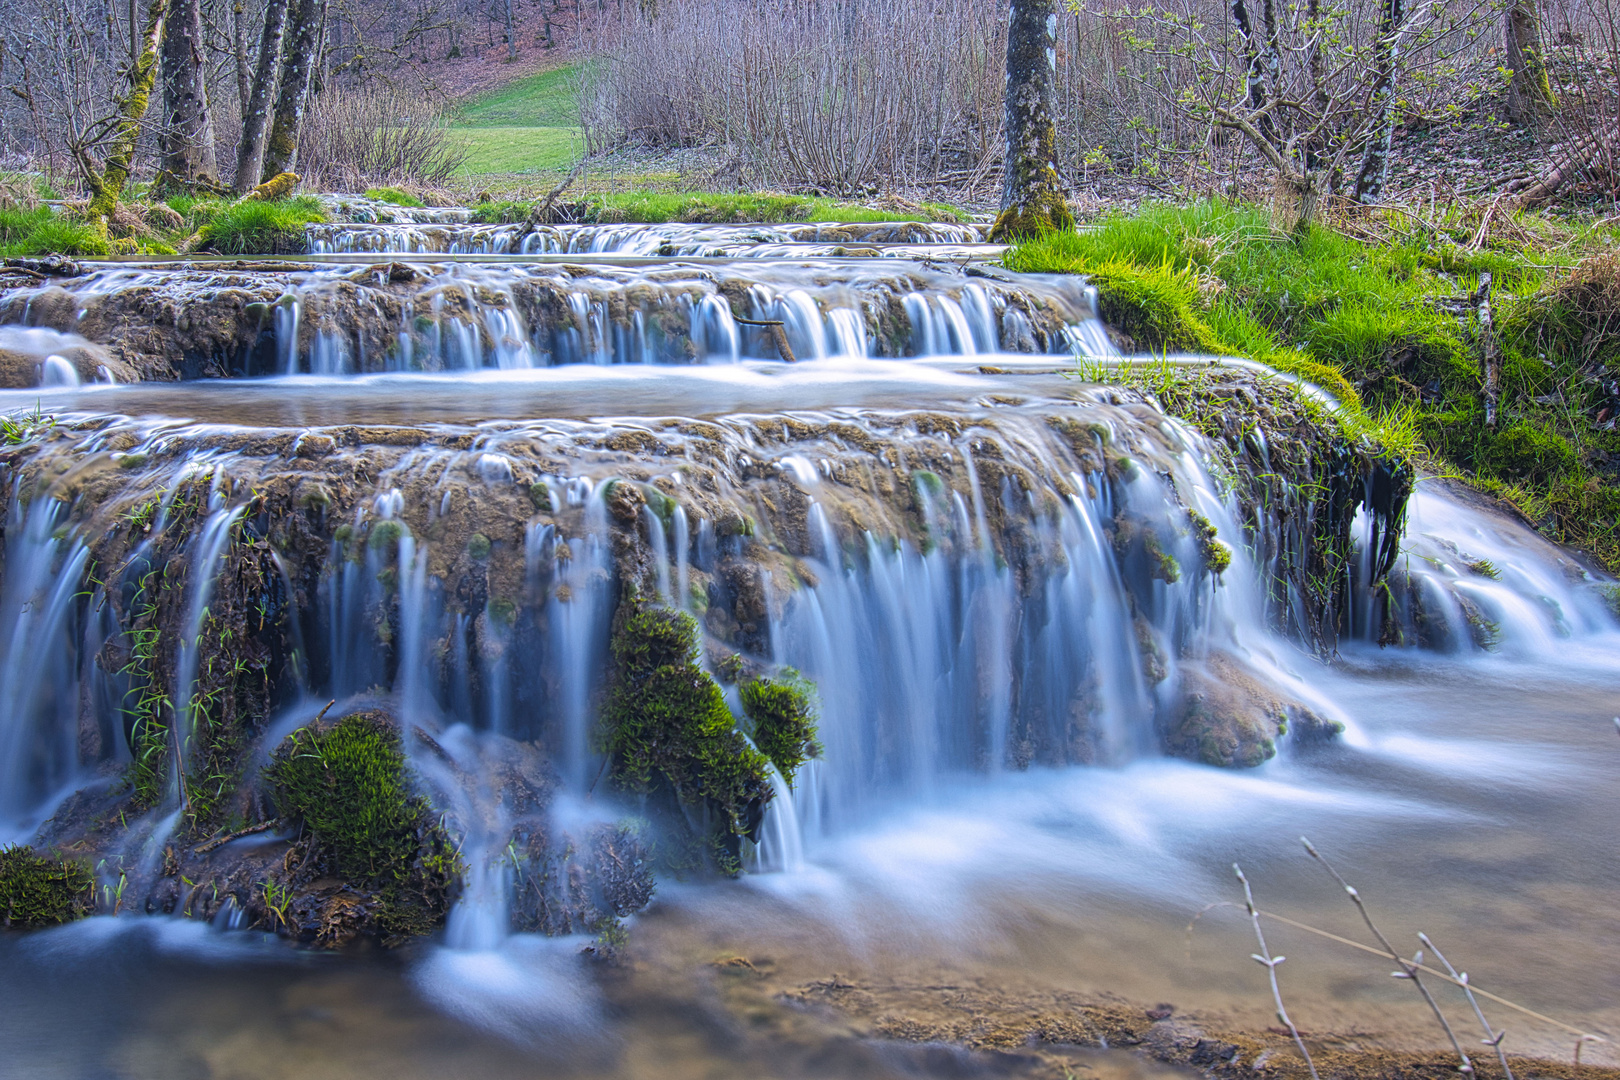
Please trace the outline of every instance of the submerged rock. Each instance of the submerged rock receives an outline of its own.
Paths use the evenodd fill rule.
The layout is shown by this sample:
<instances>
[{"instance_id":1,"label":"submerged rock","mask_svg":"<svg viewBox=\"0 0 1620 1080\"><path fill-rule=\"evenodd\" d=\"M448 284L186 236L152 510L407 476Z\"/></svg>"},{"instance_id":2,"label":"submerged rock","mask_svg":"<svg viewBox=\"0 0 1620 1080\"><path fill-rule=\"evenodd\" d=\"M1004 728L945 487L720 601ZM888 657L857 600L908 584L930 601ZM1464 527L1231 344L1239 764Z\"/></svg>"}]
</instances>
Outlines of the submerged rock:
<instances>
[{"instance_id":1,"label":"submerged rock","mask_svg":"<svg viewBox=\"0 0 1620 1080\"><path fill-rule=\"evenodd\" d=\"M1257 672L1226 653L1214 653L1202 661L1184 661L1180 671L1180 694L1164 728L1164 749L1174 756L1222 767L1254 767L1275 756L1277 739L1289 734L1297 742L1323 741L1342 733L1342 724L1323 717L1265 680Z\"/></svg>"}]
</instances>

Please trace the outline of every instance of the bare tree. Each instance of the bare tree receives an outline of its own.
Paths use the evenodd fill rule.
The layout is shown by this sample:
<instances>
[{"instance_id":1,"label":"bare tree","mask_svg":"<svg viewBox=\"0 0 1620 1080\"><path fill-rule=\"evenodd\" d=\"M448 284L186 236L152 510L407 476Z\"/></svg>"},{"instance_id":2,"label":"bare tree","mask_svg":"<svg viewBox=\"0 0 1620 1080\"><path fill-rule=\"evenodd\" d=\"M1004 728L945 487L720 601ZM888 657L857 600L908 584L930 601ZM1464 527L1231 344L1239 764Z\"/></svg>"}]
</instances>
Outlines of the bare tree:
<instances>
[{"instance_id":1,"label":"bare tree","mask_svg":"<svg viewBox=\"0 0 1620 1080\"><path fill-rule=\"evenodd\" d=\"M168 0L151 0L147 10L145 29L138 40L140 50L129 70L129 89L118 101L118 111L111 123L112 132L110 148L104 168L98 171L87 149L80 148L77 158L83 178L91 193L87 214L90 219L104 224L116 208L132 171L136 146L155 83Z\"/></svg>"},{"instance_id":2,"label":"bare tree","mask_svg":"<svg viewBox=\"0 0 1620 1080\"><path fill-rule=\"evenodd\" d=\"M1367 138L1352 195L1355 202L1374 203L1379 201L1388 178L1394 131L1396 87L1400 58L1400 33L1405 14L1403 0L1381 0L1378 28L1373 50L1372 129Z\"/></svg>"},{"instance_id":3,"label":"bare tree","mask_svg":"<svg viewBox=\"0 0 1620 1080\"><path fill-rule=\"evenodd\" d=\"M1053 109L1053 87L1056 75L1057 0L1012 0L1008 23L1005 102L1006 151L1000 212L990 234L992 240L1005 241L1073 227L1074 223L1056 167L1057 145Z\"/></svg>"},{"instance_id":4,"label":"bare tree","mask_svg":"<svg viewBox=\"0 0 1620 1080\"><path fill-rule=\"evenodd\" d=\"M1547 116L1557 102L1545 64L1539 17L1535 0L1509 0L1503 13L1503 27L1506 64L1511 71L1508 84L1507 113L1513 122L1522 126L1536 124Z\"/></svg>"},{"instance_id":5,"label":"bare tree","mask_svg":"<svg viewBox=\"0 0 1620 1080\"><path fill-rule=\"evenodd\" d=\"M214 141L214 130L204 80L203 32L200 0L171 0L162 50L163 85L165 106L159 187L188 189L197 185L216 186L218 173Z\"/></svg>"},{"instance_id":6,"label":"bare tree","mask_svg":"<svg viewBox=\"0 0 1620 1080\"><path fill-rule=\"evenodd\" d=\"M285 36L285 46L275 110L265 149L262 179L267 180L280 173L292 171L296 165L300 129L307 105L324 20L325 0L289 0L290 16Z\"/></svg>"},{"instance_id":7,"label":"bare tree","mask_svg":"<svg viewBox=\"0 0 1620 1080\"><path fill-rule=\"evenodd\" d=\"M247 194L262 180L271 101L276 96L278 72L289 8L289 0L267 0L255 71L249 93L243 100L243 134L239 144L233 188L237 194Z\"/></svg>"}]
</instances>

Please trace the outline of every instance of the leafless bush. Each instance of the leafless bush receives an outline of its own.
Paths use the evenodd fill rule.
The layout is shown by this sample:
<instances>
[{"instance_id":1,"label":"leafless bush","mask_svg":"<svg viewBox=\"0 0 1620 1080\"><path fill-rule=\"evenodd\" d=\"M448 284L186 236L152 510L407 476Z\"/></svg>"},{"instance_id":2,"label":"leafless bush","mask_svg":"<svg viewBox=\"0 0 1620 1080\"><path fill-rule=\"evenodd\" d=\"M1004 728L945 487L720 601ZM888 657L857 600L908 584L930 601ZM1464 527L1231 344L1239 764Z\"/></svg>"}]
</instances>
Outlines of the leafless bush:
<instances>
[{"instance_id":1,"label":"leafless bush","mask_svg":"<svg viewBox=\"0 0 1620 1080\"><path fill-rule=\"evenodd\" d=\"M591 150L627 143L660 148L707 146L732 151L753 182L847 194L883 188L918 189L940 184L984 183L1000 157L1004 37L998 0L869 0L785 5L765 0L663 0L651 22L628 13L607 56L594 67L582 90L582 116Z\"/></svg>"},{"instance_id":2,"label":"leafless bush","mask_svg":"<svg viewBox=\"0 0 1620 1080\"><path fill-rule=\"evenodd\" d=\"M443 187L463 166L466 154L456 147L447 127L447 108L426 98L421 91L374 80L359 88L330 88L315 99L306 118L299 153L299 166L309 189L356 190L376 184L410 183Z\"/></svg>"},{"instance_id":3,"label":"leafless bush","mask_svg":"<svg viewBox=\"0 0 1620 1080\"><path fill-rule=\"evenodd\" d=\"M1572 181L1611 199L1620 198L1620 24L1620 3L1615 0L1566 0L1546 26L1547 48L1557 101L1549 131L1558 144L1550 170L1522 188L1521 198L1531 204L1547 200Z\"/></svg>"}]
</instances>

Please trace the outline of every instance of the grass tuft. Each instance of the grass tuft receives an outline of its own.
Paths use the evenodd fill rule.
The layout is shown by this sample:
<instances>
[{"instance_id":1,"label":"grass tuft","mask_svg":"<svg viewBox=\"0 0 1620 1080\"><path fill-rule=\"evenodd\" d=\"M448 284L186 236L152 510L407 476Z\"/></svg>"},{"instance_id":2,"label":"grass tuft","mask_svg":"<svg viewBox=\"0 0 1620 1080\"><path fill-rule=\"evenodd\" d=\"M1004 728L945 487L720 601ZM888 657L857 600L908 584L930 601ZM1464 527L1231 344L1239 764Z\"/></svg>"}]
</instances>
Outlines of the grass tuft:
<instances>
[{"instance_id":1,"label":"grass tuft","mask_svg":"<svg viewBox=\"0 0 1620 1080\"><path fill-rule=\"evenodd\" d=\"M198 249L227 254L299 254L306 249L305 225L326 221L326 215L318 200L307 195L278 201L247 201L206 208L208 219L198 232ZM195 214L201 207L194 205L189 209Z\"/></svg>"}]
</instances>

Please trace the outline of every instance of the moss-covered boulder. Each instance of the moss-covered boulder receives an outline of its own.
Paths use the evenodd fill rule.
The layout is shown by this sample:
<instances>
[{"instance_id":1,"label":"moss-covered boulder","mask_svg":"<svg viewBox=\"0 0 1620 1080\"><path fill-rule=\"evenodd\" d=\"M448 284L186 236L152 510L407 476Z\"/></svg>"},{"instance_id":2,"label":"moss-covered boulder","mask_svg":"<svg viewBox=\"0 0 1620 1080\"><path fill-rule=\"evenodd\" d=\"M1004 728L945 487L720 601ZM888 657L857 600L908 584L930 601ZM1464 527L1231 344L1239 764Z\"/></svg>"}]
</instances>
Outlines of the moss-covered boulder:
<instances>
[{"instance_id":1,"label":"moss-covered boulder","mask_svg":"<svg viewBox=\"0 0 1620 1080\"><path fill-rule=\"evenodd\" d=\"M459 885L462 868L454 846L426 800L415 794L396 727L385 713L371 711L297 729L278 747L268 771L277 806L283 817L300 821L308 832L308 848L298 870L280 885L291 901L283 907L270 902L288 933L334 947L360 936L377 936L389 944L430 931L445 918Z\"/></svg>"},{"instance_id":2,"label":"moss-covered boulder","mask_svg":"<svg viewBox=\"0 0 1620 1080\"><path fill-rule=\"evenodd\" d=\"M625 602L617 615L612 644L615 675L602 716L602 743L611 760L614 780L625 791L647 796L677 830L683 823L718 869L731 874L740 870L740 840L755 839L771 794L766 757L739 731L718 683L698 665L698 626L691 614L668 609Z\"/></svg>"},{"instance_id":3,"label":"moss-covered boulder","mask_svg":"<svg viewBox=\"0 0 1620 1080\"><path fill-rule=\"evenodd\" d=\"M1163 731L1163 745L1168 754L1215 766L1245 768L1255 767L1275 756L1277 739L1290 733L1298 741L1324 741L1342 733L1342 725L1322 717L1263 680L1257 674L1228 655L1216 653L1202 663L1186 664L1181 671L1181 693Z\"/></svg>"},{"instance_id":4,"label":"moss-covered boulder","mask_svg":"<svg viewBox=\"0 0 1620 1080\"><path fill-rule=\"evenodd\" d=\"M0 848L0 928L33 929L69 922L91 913L94 906L94 878L88 868L76 862L51 858L21 844Z\"/></svg>"}]
</instances>

